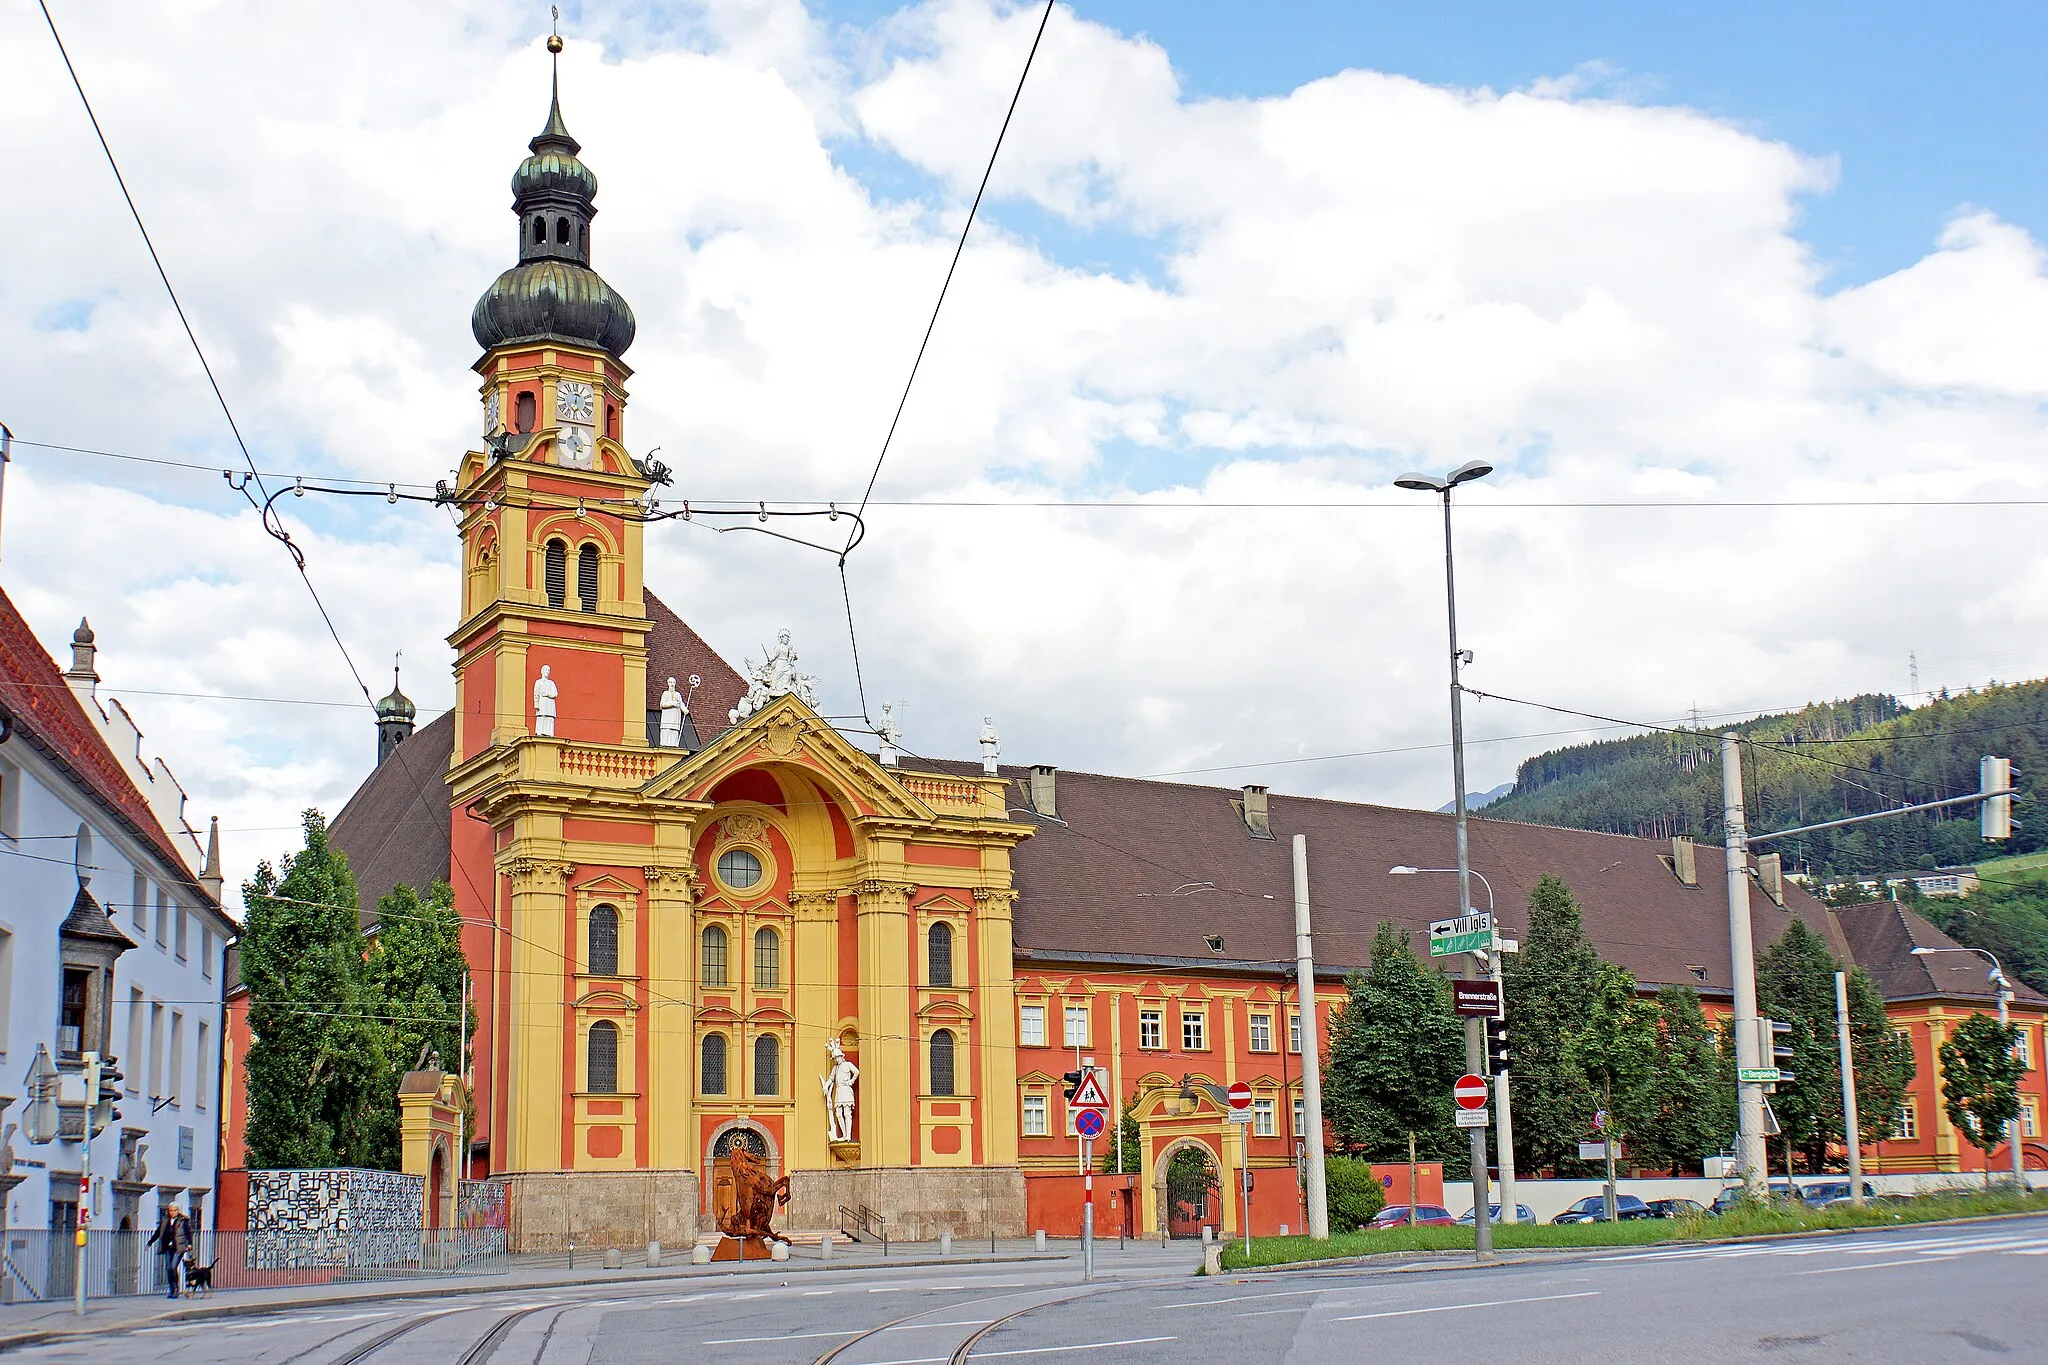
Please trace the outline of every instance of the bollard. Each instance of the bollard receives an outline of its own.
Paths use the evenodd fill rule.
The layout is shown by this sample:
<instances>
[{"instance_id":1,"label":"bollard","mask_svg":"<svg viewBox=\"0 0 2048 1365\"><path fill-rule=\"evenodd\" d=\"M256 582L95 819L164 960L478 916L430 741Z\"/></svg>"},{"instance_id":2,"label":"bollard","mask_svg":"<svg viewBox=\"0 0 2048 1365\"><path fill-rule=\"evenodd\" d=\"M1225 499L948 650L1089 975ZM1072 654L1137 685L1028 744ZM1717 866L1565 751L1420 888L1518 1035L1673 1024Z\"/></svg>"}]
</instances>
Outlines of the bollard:
<instances>
[{"instance_id":1,"label":"bollard","mask_svg":"<svg viewBox=\"0 0 2048 1365\"><path fill-rule=\"evenodd\" d=\"M1219 1243L1207 1242L1204 1249L1203 1274L1207 1276L1216 1276L1221 1274L1220 1257L1222 1248Z\"/></svg>"},{"instance_id":2,"label":"bollard","mask_svg":"<svg viewBox=\"0 0 2048 1365\"><path fill-rule=\"evenodd\" d=\"M691 1263L695 1265L709 1264L711 1260L711 1249L707 1246L700 1244L693 1247L690 1256Z\"/></svg>"},{"instance_id":3,"label":"bollard","mask_svg":"<svg viewBox=\"0 0 2048 1365\"><path fill-rule=\"evenodd\" d=\"M1282 1237L1286 1237L1290 1235L1290 1226L1287 1224L1281 1224L1279 1227L1278 1235Z\"/></svg>"},{"instance_id":4,"label":"bollard","mask_svg":"<svg viewBox=\"0 0 2048 1365\"><path fill-rule=\"evenodd\" d=\"M952 1233L950 1229L941 1230L940 1241L940 1253L942 1257L950 1256L952 1249Z\"/></svg>"},{"instance_id":5,"label":"bollard","mask_svg":"<svg viewBox=\"0 0 2048 1365\"><path fill-rule=\"evenodd\" d=\"M1035 1250L1043 1253L1046 1249L1046 1233L1042 1228L1035 1231Z\"/></svg>"},{"instance_id":6,"label":"bollard","mask_svg":"<svg viewBox=\"0 0 2048 1365\"><path fill-rule=\"evenodd\" d=\"M770 1260L776 1262L786 1262L789 1258L789 1247L787 1243L780 1241L772 1241L770 1245Z\"/></svg>"},{"instance_id":7,"label":"bollard","mask_svg":"<svg viewBox=\"0 0 2048 1365\"><path fill-rule=\"evenodd\" d=\"M1213 1228L1209 1225L1204 1224L1202 1228L1202 1240L1205 1246L1210 1244L1214 1241L1213 1234Z\"/></svg>"},{"instance_id":8,"label":"bollard","mask_svg":"<svg viewBox=\"0 0 2048 1365\"><path fill-rule=\"evenodd\" d=\"M662 1264L662 1243L657 1240L648 1240L646 1247L646 1264L648 1268L659 1268Z\"/></svg>"},{"instance_id":9,"label":"bollard","mask_svg":"<svg viewBox=\"0 0 2048 1365\"><path fill-rule=\"evenodd\" d=\"M603 1268L609 1270L623 1269L623 1254L617 1248L607 1248L604 1253L603 1260Z\"/></svg>"},{"instance_id":10,"label":"bollard","mask_svg":"<svg viewBox=\"0 0 2048 1365\"><path fill-rule=\"evenodd\" d=\"M834 1235L828 1231L821 1236L820 1245L820 1260L830 1260L833 1254L834 1242Z\"/></svg>"}]
</instances>

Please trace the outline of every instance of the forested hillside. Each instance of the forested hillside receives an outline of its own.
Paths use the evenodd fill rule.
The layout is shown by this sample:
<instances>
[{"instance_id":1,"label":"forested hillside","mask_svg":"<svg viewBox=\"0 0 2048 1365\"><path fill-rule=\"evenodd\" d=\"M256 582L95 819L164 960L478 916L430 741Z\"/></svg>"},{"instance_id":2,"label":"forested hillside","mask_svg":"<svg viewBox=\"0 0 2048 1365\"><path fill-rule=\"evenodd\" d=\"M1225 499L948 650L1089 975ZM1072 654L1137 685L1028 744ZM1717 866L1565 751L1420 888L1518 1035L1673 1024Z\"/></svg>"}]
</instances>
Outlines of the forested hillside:
<instances>
[{"instance_id":1,"label":"forested hillside","mask_svg":"<svg viewBox=\"0 0 2048 1365\"><path fill-rule=\"evenodd\" d=\"M1485 817L1656 837L1687 835L1702 843L1719 843L1722 836L1721 728L1731 728L1755 742L1743 745L1747 813L1751 832L1763 832L1962 794L1977 788L1980 755L1995 754L2012 759L2024 798L2014 812L2023 827L2003 846L1982 843L1975 808L1903 817L1814 834L1771 847L1784 855L1786 867L1820 876L1930 868L2048 847L2048 759L2048 680L1969 691L1908 709L1891 696L1867 695L1699 732L1658 733L1561 749L1524 761L1512 792L1486 807Z\"/></svg>"}]
</instances>

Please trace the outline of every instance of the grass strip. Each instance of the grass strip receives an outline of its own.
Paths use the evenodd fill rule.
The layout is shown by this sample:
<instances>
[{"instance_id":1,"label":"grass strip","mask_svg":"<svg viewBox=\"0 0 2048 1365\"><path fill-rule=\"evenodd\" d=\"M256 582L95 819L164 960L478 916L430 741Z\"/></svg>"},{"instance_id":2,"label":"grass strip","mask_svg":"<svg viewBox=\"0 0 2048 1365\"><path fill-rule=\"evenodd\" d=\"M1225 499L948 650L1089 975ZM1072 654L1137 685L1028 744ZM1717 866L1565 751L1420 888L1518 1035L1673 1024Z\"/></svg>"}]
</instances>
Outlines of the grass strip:
<instances>
[{"instance_id":1,"label":"grass strip","mask_svg":"<svg viewBox=\"0 0 2048 1365\"><path fill-rule=\"evenodd\" d=\"M1849 1206L1823 1209L1761 1205L1740 1207L1724 1215L1685 1219L1649 1219L1614 1223L1546 1224L1496 1224L1492 1230L1495 1249L1624 1247L1936 1222L1964 1218L2048 1211L2048 1191L2027 1194L1994 1190L1985 1192L1958 1191L1906 1199L1873 1201L1860 1210ZM1242 1241L1232 1241L1224 1247L1220 1261L1225 1271L1242 1270L1319 1260L1390 1254L1473 1251L1474 1235L1472 1228L1435 1226L1339 1234L1319 1243L1304 1236L1254 1238L1249 1256Z\"/></svg>"}]
</instances>

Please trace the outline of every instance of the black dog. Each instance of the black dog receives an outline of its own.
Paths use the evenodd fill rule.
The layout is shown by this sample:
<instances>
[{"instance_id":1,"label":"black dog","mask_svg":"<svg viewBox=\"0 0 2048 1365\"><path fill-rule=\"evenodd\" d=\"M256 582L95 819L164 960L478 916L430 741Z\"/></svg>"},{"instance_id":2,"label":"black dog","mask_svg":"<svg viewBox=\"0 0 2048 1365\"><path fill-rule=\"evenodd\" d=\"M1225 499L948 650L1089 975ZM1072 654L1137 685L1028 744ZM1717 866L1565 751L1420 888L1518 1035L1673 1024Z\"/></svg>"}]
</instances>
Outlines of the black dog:
<instances>
[{"instance_id":1,"label":"black dog","mask_svg":"<svg viewBox=\"0 0 2048 1365\"><path fill-rule=\"evenodd\" d=\"M213 1292L213 1274L217 1261L204 1266L197 1265L196 1259L188 1257L184 1270L184 1288L187 1295L196 1297L202 1290L210 1296Z\"/></svg>"}]
</instances>

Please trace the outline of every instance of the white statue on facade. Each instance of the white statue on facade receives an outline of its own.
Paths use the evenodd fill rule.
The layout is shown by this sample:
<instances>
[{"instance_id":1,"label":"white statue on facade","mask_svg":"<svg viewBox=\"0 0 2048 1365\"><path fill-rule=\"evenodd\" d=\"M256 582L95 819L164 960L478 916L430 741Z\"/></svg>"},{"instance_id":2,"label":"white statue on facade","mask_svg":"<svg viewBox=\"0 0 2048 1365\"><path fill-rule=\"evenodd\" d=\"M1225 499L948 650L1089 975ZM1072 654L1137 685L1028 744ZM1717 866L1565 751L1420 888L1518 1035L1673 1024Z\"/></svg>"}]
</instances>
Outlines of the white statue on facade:
<instances>
[{"instance_id":1,"label":"white statue on facade","mask_svg":"<svg viewBox=\"0 0 2048 1365\"><path fill-rule=\"evenodd\" d=\"M859 1068L846 1058L839 1041L832 1039L826 1043L833 1062L828 1074L820 1078L828 1116L828 1141L838 1143L853 1141L856 1099L855 1087L860 1075Z\"/></svg>"},{"instance_id":2,"label":"white statue on facade","mask_svg":"<svg viewBox=\"0 0 2048 1365\"><path fill-rule=\"evenodd\" d=\"M879 744L879 762L886 767L895 767L899 761L898 747L902 733L901 727L894 717L892 704L884 703L881 708L881 715L874 725Z\"/></svg>"},{"instance_id":3,"label":"white statue on facade","mask_svg":"<svg viewBox=\"0 0 2048 1365\"><path fill-rule=\"evenodd\" d=\"M551 667L544 664L540 671L540 676L533 685L533 700L535 717L533 733L537 736L553 737L555 733L557 686L550 678Z\"/></svg>"},{"instance_id":4,"label":"white statue on facade","mask_svg":"<svg viewBox=\"0 0 2048 1365\"><path fill-rule=\"evenodd\" d=\"M748 661L749 691L729 714L729 721L733 724L759 711L773 699L792 694L814 710L817 705L816 678L797 670L797 655L791 644L791 633L785 629L778 633L777 646L764 652L764 659L758 664Z\"/></svg>"},{"instance_id":5,"label":"white statue on facade","mask_svg":"<svg viewBox=\"0 0 2048 1365\"><path fill-rule=\"evenodd\" d=\"M999 739L992 717L985 716L979 739L982 755L983 772L986 776L998 776L999 760Z\"/></svg>"},{"instance_id":6,"label":"white statue on facade","mask_svg":"<svg viewBox=\"0 0 2048 1365\"><path fill-rule=\"evenodd\" d=\"M678 748L682 747L683 718L686 708L685 698L677 689L677 679L672 676L667 679L667 685L659 700L660 714L658 740L660 747Z\"/></svg>"}]
</instances>

